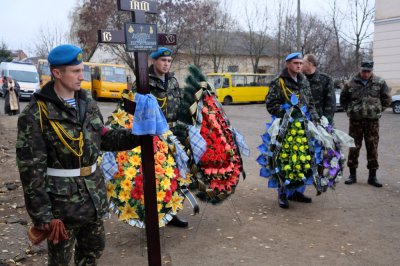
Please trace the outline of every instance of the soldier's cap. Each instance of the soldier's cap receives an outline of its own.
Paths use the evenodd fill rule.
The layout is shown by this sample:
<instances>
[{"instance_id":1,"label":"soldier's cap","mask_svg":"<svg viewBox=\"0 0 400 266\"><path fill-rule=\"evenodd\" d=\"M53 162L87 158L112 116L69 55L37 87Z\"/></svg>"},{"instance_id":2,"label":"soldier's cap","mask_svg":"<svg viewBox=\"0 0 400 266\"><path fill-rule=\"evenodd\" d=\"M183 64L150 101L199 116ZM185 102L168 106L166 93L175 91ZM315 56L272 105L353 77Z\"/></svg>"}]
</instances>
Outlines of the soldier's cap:
<instances>
[{"instance_id":1,"label":"soldier's cap","mask_svg":"<svg viewBox=\"0 0 400 266\"><path fill-rule=\"evenodd\" d=\"M160 57L164 57L171 56L172 54L172 50L165 47L159 47L157 50L157 51L152 52L150 56L153 59L158 59Z\"/></svg>"},{"instance_id":2,"label":"soldier's cap","mask_svg":"<svg viewBox=\"0 0 400 266\"><path fill-rule=\"evenodd\" d=\"M303 58L301 52L295 52L290 54L285 58L285 60L286 62L291 60L294 59L301 59Z\"/></svg>"},{"instance_id":3,"label":"soldier's cap","mask_svg":"<svg viewBox=\"0 0 400 266\"><path fill-rule=\"evenodd\" d=\"M361 70L372 71L374 66L374 62L372 61L362 61L361 64Z\"/></svg>"},{"instance_id":4,"label":"soldier's cap","mask_svg":"<svg viewBox=\"0 0 400 266\"><path fill-rule=\"evenodd\" d=\"M65 45L60 45L56 47L51 50L48 56L48 61L51 66L76 65L80 64L83 60L82 51L82 49L76 46L67 44L63 44Z\"/></svg>"}]
</instances>

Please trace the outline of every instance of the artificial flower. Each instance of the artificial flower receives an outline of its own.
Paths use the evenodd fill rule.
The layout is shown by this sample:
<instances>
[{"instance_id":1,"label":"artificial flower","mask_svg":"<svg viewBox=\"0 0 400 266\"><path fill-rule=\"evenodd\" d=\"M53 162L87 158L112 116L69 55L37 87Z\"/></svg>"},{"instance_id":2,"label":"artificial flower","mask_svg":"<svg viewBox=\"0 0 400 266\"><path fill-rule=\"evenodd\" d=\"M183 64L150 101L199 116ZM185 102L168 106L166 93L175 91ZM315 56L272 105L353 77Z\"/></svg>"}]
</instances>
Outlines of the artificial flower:
<instances>
[{"instance_id":1,"label":"artificial flower","mask_svg":"<svg viewBox=\"0 0 400 266\"><path fill-rule=\"evenodd\" d=\"M126 204L122 207L118 208L121 212L121 213L119 216L119 220L129 221L131 219L135 219L139 218L139 217L136 211L136 206L131 206L128 204Z\"/></svg>"},{"instance_id":2,"label":"artificial flower","mask_svg":"<svg viewBox=\"0 0 400 266\"><path fill-rule=\"evenodd\" d=\"M128 116L126 112L120 109L118 109L116 113L112 113L113 118L114 118L111 123L113 124L117 124L116 123L122 126L123 127L125 127L126 123L126 120L129 120Z\"/></svg>"},{"instance_id":3,"label":"artificial flower","mask_svg":"<svg viewBox=\"0 0 400 266\"><path fill-rule=\"evenodd\" d=\"M178 209L183 209L183 204L182 206L183 198L182 196L181 196L176 192L175 191L169 203L167 203L165 207L173 209L171 210L176 213Z\"/></svg>"}]
</instances>

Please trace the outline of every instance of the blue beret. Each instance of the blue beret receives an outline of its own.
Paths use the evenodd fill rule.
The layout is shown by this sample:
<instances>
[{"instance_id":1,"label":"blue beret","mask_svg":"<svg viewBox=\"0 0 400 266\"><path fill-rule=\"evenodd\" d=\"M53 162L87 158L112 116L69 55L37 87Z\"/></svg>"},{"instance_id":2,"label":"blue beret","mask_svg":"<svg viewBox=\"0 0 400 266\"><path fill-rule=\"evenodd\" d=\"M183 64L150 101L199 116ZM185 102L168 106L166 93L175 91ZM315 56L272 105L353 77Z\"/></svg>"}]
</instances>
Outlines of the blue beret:
<instances>
[{"instance_id":1,"label":"blue beret","mask_svg":"<svg viewBox=\"0 0 400 266\"><path fill-rule=\"evenodd\" d=\"M290 54L285 58L285 61L288 61L294 59L302 59L302 54L299 52L295 52Z\"/></svg>"},{"instance_id":2,"label":"blue beret","mask_svg":"<svg viewBox=\"0 0 400 266\"><path fill-rule=\"evenodd\" d=\"M59 45L51 50L48 56L48 61L51 66L72 65L77 65L81 63L83 61L82 52L81 48L78 47L73 45Z\"/></svg>"},{"instance_id":3,"label":"blue beret","mask_svg":"<svg viewBox=\"0 0 400 266\"><path fill-rule=\"evenodd\" d=\"M158 50L151 53L150 57L154 59L158 59L160 57L171 56L172 54L172 50L164 47L159 47Z\"/></svg>"}]
</instances>

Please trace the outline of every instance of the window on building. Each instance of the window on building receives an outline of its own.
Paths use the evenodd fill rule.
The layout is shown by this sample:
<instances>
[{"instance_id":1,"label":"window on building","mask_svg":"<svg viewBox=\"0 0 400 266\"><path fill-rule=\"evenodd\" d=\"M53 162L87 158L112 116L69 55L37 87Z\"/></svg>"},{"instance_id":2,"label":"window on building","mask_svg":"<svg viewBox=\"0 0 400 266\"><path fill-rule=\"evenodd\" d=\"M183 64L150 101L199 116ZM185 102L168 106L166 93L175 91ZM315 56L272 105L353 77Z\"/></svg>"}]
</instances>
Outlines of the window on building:
<instances>
[{"instance_id":1,"label":"window on building","mask_svg":"<svg viewBox=\"0 0 400 266\"><path fill-rule=\"evenodd\" d=\"M229 73L230 72L238 72L239 70L239 66L237 65L232 65L227 67Z\"/></svg>"}]
</instances>

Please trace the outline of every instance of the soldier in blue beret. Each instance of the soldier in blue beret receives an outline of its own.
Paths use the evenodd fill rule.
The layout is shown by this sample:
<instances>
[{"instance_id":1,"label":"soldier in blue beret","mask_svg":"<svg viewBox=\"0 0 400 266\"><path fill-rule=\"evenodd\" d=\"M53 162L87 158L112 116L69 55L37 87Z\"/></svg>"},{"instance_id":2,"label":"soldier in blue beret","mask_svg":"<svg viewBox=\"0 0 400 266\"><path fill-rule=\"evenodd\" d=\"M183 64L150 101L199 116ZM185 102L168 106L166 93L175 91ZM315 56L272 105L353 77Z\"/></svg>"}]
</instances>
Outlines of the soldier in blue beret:
<instances>
[{"instance_id":1,"label":"soldier in blue beret","mask_svg":"<svg viewBox=\"0 0 400 266\"><path fill-rule=\"evenodd\" d=\"M303 61L301 52L296 52L288 55L285 59L285 64L286 66L278 76L270 83L270 87L266 102L267 111L272 115L278 118L284 118L286 111L282 106L289 104L292 94L297 95L299 100L299 106L306 106L311 115L312 121L319 121L319 117L315 110L315 108L308 80L301 72ZM312 199L304 195L305 185L301 182L290 184L295 187L289 188L279 182L278 189L278 203L281 208L289 208L289 204L288 200L296 201L306 203L311 203ZM279 178L277 175L272 178Z\"/></svg>"},{"instance_id":2,"label":"soldier in blue beret","mask_svg":"<svg viewBox=\"0 0 400 266\"><path fill-rule=\"evenodd\" d=\"M165 47L159 47L158 49L150 54L151 64L149 68L149 81L150 93L155 96L172 132L173 132L176 125L178 109L181 102L182 93L177 80L174 76L174 73L169 72L172 61L172 50ZM174 215L172 220L167 224L179 227L188 227L188 222ZM136 92L137 88L136 84L133 84L132 91ZM129 92L124 92L123 98L130 98L127 94ZM121 102L118 108L125 109Z\"/></svg>"},{"instance_id":3,"label":"soldier in blue beret","mask_svg":"<svg viewBox=\"0 0 400 266\"><path fill-rule=\"evenodd\" d=\"M51 51L48 56L48 61L50 66L75 65L79 65L83 60L82 52L81 48L78 47L73 45L60 45L51 50Z\"/></svg>"},{"instance_id":4,"label":"soldier in blue beret","mask_svg":"<svg viewBox=\"0 0 400 266\"><path fill-rule=\"evenodd\" d=\"M376 76L373 72L374 62L369 61L362 61L360 67L360 71L347 82L345 84L340 97L340 101L341 105L346 112L349 119L349 135L354 138L355 143L355 147L349 149L347 165L351 173L344 184L351 185L357 182L357 178L356 171L358 167L358 159L363 139L365 143L367 154L367 167L369 171L368 180L368 184L375 187L382 187L382 184L377 180L376 172L379 167L378 158L379 128L379 120L385 109L391 105L391 100L390 89L383 78Z\"/></svg>"},{"instance_id":5,"label":"soldier in blue beret","mask_svg":"<svg viewBox=\"0 0 400 266\"><path fill-rule=\"evenodd\" d=\"M47 238L48 250L48 265L69 265L74 245L75 249L74 259L75 265L95 265L105 247L105 237L103 220L108 208L106 188L102 171L96 165L101 150L129 150L139 145L139 138L131 133L130 129L108 129L104 126L102 116L96 102L80 87L83 77L82 49L72 45L60 45L51 50L48 59L54 79L46 84L40 92L36 93L29 104L21 114L18 120L18 134L16 148L17 163L23 188L27 211L33 222L28 234L29 238L36 245Z\"/></svg>"},{"instance_id":6,"label":"soldier in blue beret","mask_svg":"<svg viewBox=\"0 0 400 266\"><path fill-rule=\"evenodd\" d=\"M295 52L290 54L285 58L286 63L287 62L293 59L302 59L302 54L299 52Z\"/></svg>"},{"instance_id":7,"label":"soldier in blue beret","mask_svg":"<svg viewBox=\"0 0 400 266\"><path fill-rule=\"evenodd\" d=\"M161 47L159 48L155 51L151 53L150 57L153 59L158 59L160 57L171 57L172 55L172 50L165 47Z\"/></svg>"}]
</instances>

